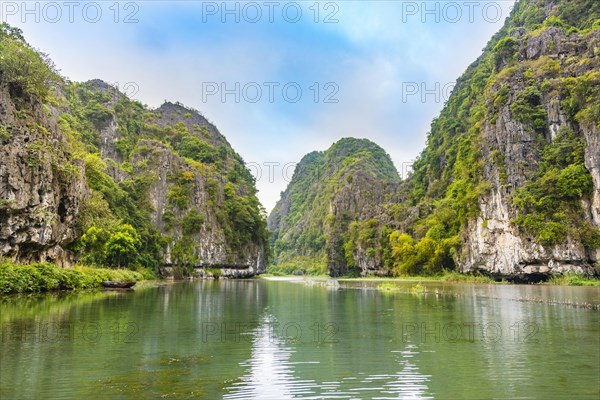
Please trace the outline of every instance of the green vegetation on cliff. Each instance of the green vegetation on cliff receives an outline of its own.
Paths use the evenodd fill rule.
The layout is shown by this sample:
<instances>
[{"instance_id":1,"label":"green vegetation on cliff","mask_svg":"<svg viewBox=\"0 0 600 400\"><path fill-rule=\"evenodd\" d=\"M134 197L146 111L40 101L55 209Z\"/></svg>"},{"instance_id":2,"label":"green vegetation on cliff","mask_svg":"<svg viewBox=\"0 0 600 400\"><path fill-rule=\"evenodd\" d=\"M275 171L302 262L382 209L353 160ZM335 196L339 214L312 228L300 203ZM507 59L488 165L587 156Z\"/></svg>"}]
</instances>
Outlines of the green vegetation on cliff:
<instances>
[{"instance_id":1,"label":"green vegetation on cliff","mask_svg":"<svg viewBox=\"0 0 600 400\"><path fill-rule=\"evenodd\" d=\"M2 71L2 79L10 84L17 95L38 96L45 101L52 92L52 85L60 81L60 79L51 61L43 54L37 52L27 45L20 30L12 27L3 22L0 26L0 71Z\"/></svg>"},{"instance_id":2,"label":"green vegetation on cliff","mask_svg":"<svg viewBox=\"0 0 600 400\"><path fill-rule=\"evenodd\" d=\"M269 227L273 232L275 266L270 267L270 272L288 274L295 273L318 274L332 273L336 275L357 272L357 267L352 256L351 237L368 240L360 230L364 224L369 231L367 217L375 214L379 205L390 200L399 181L399 176L389 156L381 147L366 139L344 138L335 143L326 152L314 152L305 156L298 165L289 185L269 217Z\"/></svg>"},{"instance_id":3,"label":"green vegetation on cliff","mask_svg":"<svg viewBox=\"0 0 600 400\"><path fill-rule=\"evenodd\" d=\"M307 174L311 179L293 179L268 221L275 231L275 252L279 266L276 272L295 272L288 264L293 257L312 256L314 265L327 265L329 274L347 273L408 275L434 274L457 269L466 256L464 246L480 213L482 201L490 202L492 192L506 200L511 218L508 222L526 242L538 243L548 249L569 239L582 244L582 255L600 247L600 230L590 222L589 209L594 193L590 164L586 165L594 156L586 153L586 134L593 137L600 128L600 3L592 0L557 1L522 0L517 2L504 27L489 41L482 54L457 81L453 92L439 115L432 123L426 146L414 164L412 174L400 184L392 197L381 199L359 218L350 204L332 202L342 191L341 179L331 180L328 175ZM323 162L321 153L310 153L297 168L317 171ZM323 251L328 226L339 226L336 243L327 242L328 248L341 248L342 252ZM390 179L385 164L371 164L386 179ZM336 209L336 219L325 211L328 207ZM344 159L344 154L335 164L355 163Z\"/></svg>"},{"instance_id":4,"label":"green vegetation on cliff","mask_svg":"<svg viewBox=\"0 0 600 400\"><path fill-rule=\"evenodd\" d=\"M50 225L54 221L63 222L71 237L53 246L72 251L82 264L102 267L131 268L146 267L156 271L165 264L171 264L178 275L186 275L196 265L246 265L261 270L269 253L265 213L257 199L254 179L241 158L212 124L197 111L176 103L166 103L156 110L130 99L115 88L99 80L80 83L66 81L58 75L49 59L29 46L18 29L2 24L0 28L0 84L8 94L3 121L17 120L12 125L3 123L0 138L10 151L18 153L25 147L25 179L34 174L50 159L61 181L60 193L52 193L63 204L43 210ZM46 259L44 244L11 245L0 256L7 256L17 261ZM76 195L79 207L73 207L62 194L69 185L80 188ZM1 207L11 211L16 203L2 200ZM28 144L31 129L40 134L38 139ZM74 214L73 218L65 219L66 214ZM59 189L56 184L47 190Z\"/></svg>"},{"instance_id":5,"label":"green vegetation on cliff","mask_svg":"<svg viewBox=\"0 0 600 400\"><path fill-rule=\"evenodd\" d=\"M459 251L468 221L476 217L479 210L479 199L495 185L507 185L506 151L499 142L484 158L484 129L493 129L505 105L510 102L509 110L514 120L521 123L537 137L541 160L517 154L517 163L530 163L532 170L529 180L521 187L514 185L510 195L520 213L514 223L534 235L541 244L549 246L562 242L568 234L581 239L588 248L600 247L599 231L585 221L580 199L590 198L592 190L591 175L584 165L583 138L563 125L556 138L551 139L548 125L549 91L560 91L561 105L567 112L570 124L583 124L585 119L598 123L600 116L597 71L592 70L600 48L595 48L591 57L586 54L560 62L547 56L531 59L524 58L528 43L548 29L558 26L572 35L581 35L581 41L599 31L600 5L593 1L562 1L549 8L543 0L524 0L518 2L506 24L489 42L482 55L457 81L455 89L439 116L432 123L427 145L413 166L414 171L401 188L402 203L392 207L395 221L399 221L402 228L390 234L391 260L395 274L436 273L444 269L454 269L460 261ZM492 162L499 171L499 183L486 177L484 166ZM587 64L591 71L576 77L572 67ZM513 174L518 165L511 165Z\"/></svg>"},{"instance_id":6,"label":"green vegetation on cliff","mask_svg":"<svg viewBox=\"0 0 600 400\"><path fill-rule=\"evenodd\" d=\"M581 238L582 242L589 248L600 248L600 233L597 229L593 229L584 219L580 204L581 198L592 194L593 186L591 177L584 164L583 141L568 129L560 133L552 143L546 143L542 149L542 160L534 177L522 187L518 188L515 192L514 203L522 213L515 219L515 223L535 235L542 244L550 246L564 241L568 235Z\"/></svg>"},{"instance_id":7,"label":"green vegetation on cliff","mask_svg":"<svg viewBox=\"0 0 600 400\"><path fill-rule=\"evenodd\" d=\"M91 261L100 265L114 265L115 261L156 267L162 263L161 250L167 245L171 246L173 265L184 275L190 272L190 268L202 262L194 236L199 234L207 218L205 209L199 208L194 197L199 190L207 190L209 213L217 215L217 225L209 229L221 229L231 254L249 243L265 244L268 237L264 213L256 196L254 180L241 158L217 132L209 132L207 125L190 128L185 122L194 113L197 119L204 119L197 112L176 104L165 103L163 113L151 112L139 103L131 100L102 82L93 81L86 83L70 83L66 91L70 110L62 120L66 130L80 133L76 139L84 149L81 154L86 163L86 176L96 198L92 197L81 216L82 220L89 220L88 214L102 215L104 219L82 224L84 235L78 245L83 262ZM158 218L161 229L146 211L153 208L149 192L152 187L160 184L159 170L163 159L172 155L182 159L177 165L171 163L166 186L160 189L166 191L167 203ZM137 240L141 245L139 254L128 259L111 257L107 252L115 235L120 236L124 246L134 247ZM99 144L101 132L114 120L119 121L113 149L106 149ZM121 232L126 225L134 228L125 238ZM99 156L102 149L108 155L103 159ZM167 112L172 119L165 122Z\"/></svg>"}]
</instances>

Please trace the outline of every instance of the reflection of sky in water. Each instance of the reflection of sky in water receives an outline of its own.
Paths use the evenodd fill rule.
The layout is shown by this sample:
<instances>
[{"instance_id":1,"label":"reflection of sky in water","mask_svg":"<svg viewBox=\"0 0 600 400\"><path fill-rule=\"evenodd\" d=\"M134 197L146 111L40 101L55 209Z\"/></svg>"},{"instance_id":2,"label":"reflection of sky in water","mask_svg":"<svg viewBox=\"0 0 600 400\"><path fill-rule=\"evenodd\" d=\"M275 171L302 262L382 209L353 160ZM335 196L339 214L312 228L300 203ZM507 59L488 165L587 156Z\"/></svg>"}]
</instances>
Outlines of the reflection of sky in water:
<instances>
[{"instance_id":1,"label":"reflection of sky in water","mask_svg":"<svg viewBox=\"0 0 600 400\"><path fill-rule=\"evenodd\" d=\"M416 345L408 344L405 350L391 351L392 355L398 362L399 371L389 374L369 374L361 371L355 375L337 380L319 382L311 379L301 379L295 365L313 364L315 368L319 368L320 361L292 362L291 357L296 352L293 345L278 337L267 334L274 321L274 317L264 317L255 333L251 358L241 364L246 370L247 374L229 387L224 399L266 399L281 400L298 398L309 399L430 399L434 398L427 394L430 375L420 374L413 360L419 353Z\"/></svg>"},{"instance_id":2,"label":"reflection of sky in water","mask_svg":"<svg viewBox=\"0 0 600 400\"><path fill-rule=\"evenodd\" d=\"M223 397L227 399L288 399L301 395L304 385L310 386L312 382L301 382L293 378L293 370L289 359L294 350L284 344L282 340L269 334L273 321L271 317L265 316L255 332L251 359L241 363L249 373L238 382L234 383L230 389L231 393Z\"/></svg>"}]
</instances>

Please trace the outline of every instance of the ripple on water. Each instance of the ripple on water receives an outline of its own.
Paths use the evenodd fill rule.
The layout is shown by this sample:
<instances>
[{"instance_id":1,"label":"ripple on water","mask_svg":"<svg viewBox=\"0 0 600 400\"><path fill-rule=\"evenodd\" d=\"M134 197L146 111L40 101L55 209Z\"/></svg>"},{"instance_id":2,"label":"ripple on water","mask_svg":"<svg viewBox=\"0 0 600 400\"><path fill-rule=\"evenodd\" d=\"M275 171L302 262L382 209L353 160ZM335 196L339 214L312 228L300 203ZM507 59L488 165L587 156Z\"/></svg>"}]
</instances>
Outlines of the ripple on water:
<instances>
[{"instance_id":1,"label":"ripple on water","mask_svg":"<svg viewBox=\"0 0 600 400\"><path fill-rule=\"evenodd\" d=\"M282 400L295 398L310 399L356 399L360 398L383 399L432 399L427 384L432 376L420 373L418 368L410 360L420 353L415 345L408 345L406 350L393 351L398 363L398 372L387 374L372 374L361 372L335 380L327 380L301 379L297 367L302 367L303 375L318 373L322 366L319 361L292 361L291 359L296 351L281 340L260 334L262 328L258 328L255 338L251 358L241 363L246 372L242 379L230 385L223 399L271 399ZM265 319L264 324L272 323L272 319Z\"/></svg>"}]
</instances>

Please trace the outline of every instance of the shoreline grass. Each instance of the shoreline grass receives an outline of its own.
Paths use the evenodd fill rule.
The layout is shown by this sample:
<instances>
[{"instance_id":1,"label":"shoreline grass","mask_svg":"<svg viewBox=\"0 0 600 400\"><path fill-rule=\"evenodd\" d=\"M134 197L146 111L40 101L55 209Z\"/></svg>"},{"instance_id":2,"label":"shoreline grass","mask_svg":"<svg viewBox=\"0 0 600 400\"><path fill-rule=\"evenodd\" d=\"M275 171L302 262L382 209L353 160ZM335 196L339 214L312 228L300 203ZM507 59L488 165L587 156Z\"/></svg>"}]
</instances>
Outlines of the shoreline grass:
<instances>
[{"instance_id":1,"label":"shoreline grass","mask_svg":"<svg viewBox=\"0 0 600 400\"><path fill-rule=\"evenodd\" d=\"M110 269L79 266L72 268L63 268L50 263L35 263L22 265L9 263L0 263L0 296L21 293L33 293L101 288L101 281L141 281L155 278L152 273L146 270L138 271L119 269ZM461 274L453 271L448 271L443 274L431 276L369 277L346 277L332 278L326 275L296 275L262 274L258 278L329 279L333 279L343 282L380 282L384 283L405 282L413 282L417 283L426 282L455 283L486 284L508 284L506 281L496 282L493 278L482 275ZM539 283L544 285L565 286L600 287L600 279L587 277L575 274L555 275L546 282Z\"/></svg>"},{"instance_id":2,"label":"shoreline grass","mask_svg":"<svg viewBox=\"0 0 600 400\"><path fill-rule=\"evenodd\" d=\"M0 295L5 295L21 293L34 293L65 290L73 290L99 288L103 281L140 281L150 278L149 271L137 271L118 269L107 269L79 266L72 268L63 268L50 263L35 263L22 265L9 263L0 263Z\"/></svg>"},{"instance_id":3,"label":"shoreline grass","mask_svg":"<svg viewBox=\"0 0 600 400\"><path fill-rule=\"evenodd\" d=\"M467 283L490 284L500 284L507 283L503 281L497 283L493 278L483 275L479 275L463 274L452 271L448 271L443 274L437 275L424 275L389 277L370 277L348 278L338 278L342 281L352 281L395 282L426 282Z\"/></svg>"},{"instance_id":4,"label":"shoreline grass","mask_svg":"<svg viewBox=\"0 0 600 400\"><path fill-rule=\"evenodd\" d=\"M440 275L422 275L390 277L366 276L368 277L344 277L332 278L326 275L312 276L314 275L303 275L299 276L295 275L262 274L258 277L270 278L269 277L281 278L308 279L317 279L322 278L335 279L341 282L380 282L384 283L389 282L416 282L414 283L425 282L456 283L487 284L524 284L508 282L504 279L498 281L491 277L484 275L463 274L453 271L448 271ZM548 281L537 283L543 285L568 286L584 286L595 287L600 286L600 278L593 278L575 274L560 275L552 276Z\"/></svg>"},{"instance_id":5,"label":"shoreline grass","mask_svg":"<svg viewBox=\"0 0 600 400\"><path fill-rule=\"evenodd\" d=\"M581 286L596 287L600 287L600 279L591 278L575 274L567 274L563 275L559 275L551 277L545 284L547 285L564 286Z\"/></svg>"}]
</instances>

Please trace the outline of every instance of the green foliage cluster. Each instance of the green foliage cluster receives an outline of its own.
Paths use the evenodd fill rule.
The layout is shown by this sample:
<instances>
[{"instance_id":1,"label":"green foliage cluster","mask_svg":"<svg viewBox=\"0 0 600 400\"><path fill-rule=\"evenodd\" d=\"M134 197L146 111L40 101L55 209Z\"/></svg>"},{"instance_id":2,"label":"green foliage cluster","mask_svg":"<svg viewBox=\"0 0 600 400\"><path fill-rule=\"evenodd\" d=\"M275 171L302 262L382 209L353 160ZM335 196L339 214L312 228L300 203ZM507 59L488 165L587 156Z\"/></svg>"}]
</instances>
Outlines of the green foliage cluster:
<instances>
[{"instance_id":1,"label":"green foliage cluster","mask_svg":"<svg viewBox=\"0 0 600 400\"><path fill-rule=\"evenodd\" d=\"M391 258L394 262L393 267L393 272L395 276L408 275L432 275L437 274L449 268L454 268L453 251L458 244L458 238L454 237L440 240L436 240L426 236L417 242L409 235L399 231L395 231L390 234L390 242L392 251Z\"/></svg>"},{"instance_id":2,"label":"green foliage cluster","mask_svg":"<svg viewBox=\"0 0 600 400\"><path fill-rule=\"evenodd\" d=\"M266 225L264 211L256 196L244 196L238 195L240 189L236 189L236 185L229 182L224 186L225 192L225 199L222 211L216 215L221 216L226 215L227 218L223 220L224 232L228 242L233 248L237 248L250 241L261 241L268 238L269 234Z\"/></svg>"},{"instance_id":3,"label":"green foliage cluster","mask_svg":"<svg viewBox=\"0 0 600 400\"><path fill-rule=\"evenodd\" d=\"M194 267L198 265L200 261L195 244L191 238L185 234L179 240L175 240L172 246L171 252L173 272L175 278L180 279L186 276L191 276L193 273Z\"/></svg>"},{"instance_id":4,"label":"green foliage cluster","mask_svg":"<svg viewBox=\"0 0 600 400\"><path fill-rule=\"evenodd\" d=\"M307 257L297 256L298 257L291 258L283 262L269 265L267 269L267 273L277 276L301 275L316 276L323 276L328 274L327 264L325 259L315 259L311 257Z\"/></svg>"},{"instance_id":5,"label":"green foliage cluster","mask_svg":"<svg viewBox=\"0 0 600 400\"><path fill-rule=\"evenodd\" d=\"M99 102L95 100L90 100L84 108L83 112L86 119L92 123L96 127L100 129L104 127L107 123L113 116L113 112Z\"/></svg>"},{"instance_id":6,"label":"green foliage cluster","mask_svg":"<svg viewBox=\"0 0 600 400\"><path fill-rule=\"evenodd\" d=\"M91 228L103 232L102 238L108 240L114 234L120 230L119 226L129 226L135 231L131 233L135 250L129 259L123 255L119 256L117 251L109 254L105 253L104 245L105 241L101 241L103 246L90 248L90 243L83 243L83 237L75 246L82 256L81 262L101 266L112 267L122 265L134 266L138 264L156 271L160 264L163 240L158 232L151 222L148 214L144 211L145 199L143 187L140 183L140 176L125 180L118 184L105 172L107 168L106 162L97 155L88 153L84 156L86 176L89 185L93 192L92 196L86 200L78 217L78 223L82 232L87 233ZM124 248L131 247L125 243L120 243ZM115 246L120 242L115 242Z\"/></svg>"},{"instance_id":7,"label":"green foliage cluster","mask_svg":"<svg viewBox=\"0 0 600 400\"><path fill-rule=\"evenodd\" d=\"M551 285L574 286L587 286L600 287L600 279L595 279L574 274L566 274L564 275L556 275L551 277L547 284Z\"/></svg>"},{"instance_id":8,"label":"green foliage cluster","mask_svg":"<svg viewBox=\"0 0 600 400\"><path fill-rule=\"evenodd\" d=\"M15 98L19 98L24 95L40 97L42 100L46 100L51 93L53 85L63 81L54 69L53 65L46 56L35 51L26 43L19 29L11 27L3 22L0 26L0 69L2 76L2 80L10 85L12 94Z\"/></svg>"},{"instance_id":9,"label":"green foliage cluster","mask_svg":"<svg viewBox=\"0 0 600 400\"><path fill-rule=\"evenodd\" d=\"M368 139L342 138L331 146L323 155L325 165L329 165L342 166L336 172L336 178L348 177L348 171L356 171L361 170L381 179L393 182L398 181L398 173L389 156L384 149ZM336 179L330 183L336 183ZM326 174L325 170L321 172Z\"/></svg>"},{"instance_id":10,"label":"green foliage cluster","mask_svg":"<svg viewBox=\"0 0 600 400\"><path fill-rule=\"evenodd\" d=\"M353 258L353 253L357 245L364 249L367 256L371 257L375 256L377 246L379 237L378 227L379 223L376 219L370 219L368 220L359 222L354 220L349 227L349 233L351 240L346 242L345 253L349 263L354 261L349 259Z\"/></svg>"},{"instance_id":11,"label":"green foliage cluster","mask_svg":"<svg viewBox=\"0 0 600 400\"><path fill-rule=\"evenodd\" d=\"M570 234L577 236L581 235L584 242L593 244L598 233L584 222L580 207L581 197L590 195L593 189L592 179L584 164L584 146L581 138L576 136L573 131L567 128L563 128L552 142L546 144L542 150L542 159L535 177L524 185L516 190L514 198L514 203L520 211L520 215L514 220L516 224L535 236L543 245L550 246L560 243Z\"/></svg>"},{"instance_id":12,"label":"green foliage cluster","mask_svg":"<svg viewBox=\"0 0 600 400\"><path fill-rule=\"evenodd\" d=\"M74 156L78 157L82 157L87 153L99 153L99 137L93 124L84 117L80 110L74 109L69 113L65 113L60 116L58 122L60 130L67 136L68 143Z\"/></svg>"},{"instance_id":13,"label":"green foliage cluster","mask_svg":"<svg viewBox=\"0 0 600 400\"><path fill-rule=\"evenodd\" d=\"M219 279L221 275L221 270L217 268L207 268L205 271L211 276L215 279Z\"/></svg>"},{"instance_id":14,"label":"green foliage cluster","mask_svg":"<svg viewBox=\"0 0 600 400\"><path fill-rule=\"evenodd\" d=\"M17 265L9 263L0 263L0 295L15 293L44 292L44 291L61 290L86 289L100 287L102 281L138 281L144 279L144 275L138 271L103 269L84 267L64 268L48 263L40 263L25 265Z\"/></svg>"},{"instance_id":15,"label":"green foliage cluster","mask_svg":"<svg viewBox=\"0 0 600 400\"><path fill-rule=\"evenodd\" d=\"M10 126L8 125L0 125L0 143L4 141L8 141L11 137Z\"/></svg>"},{"instance_id":16,"label":"green foliage cluster","mask_svg":"<svg viewBox=\"0 0 600 400\"><path fill-rule=\"evenodd\" d=\"M539 29L553 26L564 29L567 33L580 32L600 27L598 23L600 19L600 4L594 0L567 0L554 2L549 9L547 0L523 0L516 3L511 15L509 29L521 27L525 28L529 31L534 31Z\"/></svg>"},{"instance_id":17,"label":"green foliage cluster","mask_svg":"<svg viewBox=\"0 0 600 400\"><path fill-rule=\"evenodd\" d=\"M205 219L204 215L197 212L196 210L192 209L187 213L183 219L182 225L183 229L183 233L186 235L190 235L199 232L203 224Z\"/></svg>"},{"instance_id":18,"label":"green foliage cluster","mask_svg":"<svg viewBox=\"0 0 600 400\"><path fill-rule=\"evenodd\" d=\"M177 141L175 149L181 156L205 163L214 163L221 157L226 158L228 154L226 151L223 153L219 153L215 147L192 135L186 135Z\"/></svg>"},{"instance_id":19,"label":"green foliage cluster","mask_svg":"<svg viewBox=\"0 0 600 400\"><path fill-rule=\"evenodd\" d=\"M190 197L192 196L195 185L194 180L194 173L187 171L183 171L179 173L172 173L170 179L169 179L172 183L167 194L167 198L170 206L178 208L180 210L188 209Z\"/></svg>"},{"instance_id":20,"label":"green foliage cluster","mask_svg":"<svg viewBox=\"0 0 600 400\"><path fill-rule=\"evenodd\" d=\"M541 106L541 92L534 86L528 86L517 94L516 99L510 106L514 119L525 124L529 124L537 131L543 132L547 126L546 121L547 111Z\"/></svg>"},{"instance_id":21,"label":"green foliage cluster","mask_svg":"<svg viewBox=\"0 0 600 400\"><path fill-rule=\"evenodd\" d=\"M496 68L500 68L504 64L513 64L516 59L516 54L519 48L518 41L514 38L509 36L502 39L497 43L493 49L495 58L495 64Z\"/></svg>"},{"instance_id":22,"label":"green foliage cluster","mask_svg":"<svg viewBox=\"0 0 600 400\"><path fill-rule=\"evenodd\" d=\"M594 124L600 129L600 71L592 71L577 77L568 77L557 82L553 82L553 86L557 86L560 88L562 97L561 106L566 111L567 115L571 121L590 126Z\"/></svg>"},{"instance_id":23,"label":"green foliage cluster","mask_svg":"<svg viewBox=\"0 0 600 400\"><path fill-rule=\"evenodd\" d=\"M114 268L134 268L139 267L140 256L138 252L141 242L140 237L135 229L131 225L123 224L114 229L91 226L81 238L78 244L81 255L81 263L100 266L110 266Z\"/></svg>"},{"instance_id":24,"label":"green foliage cluster","mask_svg":"<svg viewBox=\"0 0 600 400\"><path fill-rule=\"evenodd\" d=\"M442 277L442 281L446 282L461 283L466 283L489 284L496 282L491 278L487 276L478 274L465 274L459 273L455 271L444 271Z\"/></svg>"},{"instance_id":25,"label":"green foliage cluster","mask_svg":"<svg viewBox=\"0 0 600 400\"><path fill-rule=\"evenodd\" d=\"M579 30L583 30L596 29L600 28L600 24L598 22L600 19L600 4L594 0L571 0L567 1L562 1L557 4L556 15L565 23Z\"/></svg>"}]
</instances>

